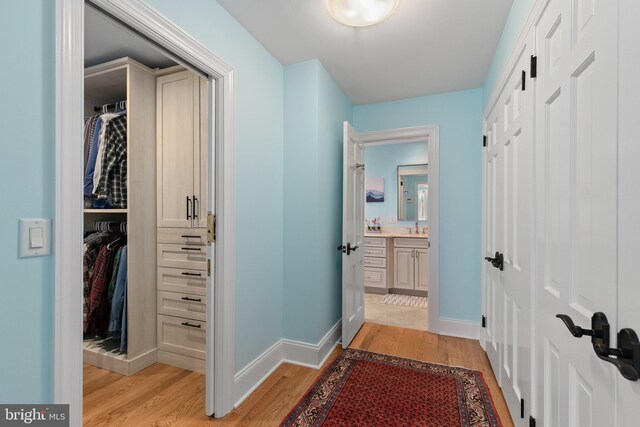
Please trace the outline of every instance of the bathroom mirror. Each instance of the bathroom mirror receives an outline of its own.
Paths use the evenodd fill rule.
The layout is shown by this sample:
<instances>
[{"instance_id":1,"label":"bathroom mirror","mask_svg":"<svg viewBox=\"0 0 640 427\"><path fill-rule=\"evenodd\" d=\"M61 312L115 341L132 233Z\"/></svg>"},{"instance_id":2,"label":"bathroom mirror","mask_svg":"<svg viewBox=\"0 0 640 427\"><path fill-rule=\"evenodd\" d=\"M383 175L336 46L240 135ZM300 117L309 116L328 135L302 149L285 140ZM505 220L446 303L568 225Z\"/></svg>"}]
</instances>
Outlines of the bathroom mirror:
<instances>
[{"instance_id":1,"label":"bathroom mirror","mask_svg":"<svg viewBox=\"0 0 640 427\"><path fill-rule=\"evenodd\" d=\"M428 185L428 164L419 164L417 165L400 165L397 167L398 199L398 221L427 221Z\"/></svg>"}]
</instances>

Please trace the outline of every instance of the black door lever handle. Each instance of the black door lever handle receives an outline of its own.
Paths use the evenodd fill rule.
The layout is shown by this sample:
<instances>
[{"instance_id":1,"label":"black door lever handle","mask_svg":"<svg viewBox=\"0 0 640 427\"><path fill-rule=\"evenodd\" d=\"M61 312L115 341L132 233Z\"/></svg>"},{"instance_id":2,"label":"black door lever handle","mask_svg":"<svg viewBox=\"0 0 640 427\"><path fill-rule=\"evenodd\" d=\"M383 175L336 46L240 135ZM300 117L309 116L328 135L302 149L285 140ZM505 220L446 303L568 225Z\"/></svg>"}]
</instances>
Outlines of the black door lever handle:
<instances>
[{"instance_id":1,"label":"black door lever handle","mask_svg":"<svg viewBox=\"0 0 640 427\"><path fill-rule=\"evenodd\" d=\"M617 342L618 348L610 348L610 326L607 318L605 314L601 312L595 312L591 319L591 329L585 329L575 325L571 318L567 315L563 314L557 314L556 317L562 320L574 337L591 336L591 342L596 356L602 360L612 364L616 367L625 379L632 381L637 381L640 377L640 342L634 330L627 328L621 330L617 335Z\"/></svg>"},{"instance_id":2,"label":"black door lever handle","mask_svg":"<svg viewBox=\"0 0 640 427\"><path fill-rule=\"evenodd\" d=\"M562 320L573 336L579 338L585 335L590 336L595 336L596 331L592 330L587 330L575 325L572 319L568 315L562 314L557 314L556 317Z\"/></svg>"},{"instance_id":3,"label":"black door lever handle","mask_svg":"<svg viewBox=\"0 0 640 427\"><path fill-rule=\"evenodd\" d=\"M485 260L489 262L493 265L493 267L497 268L501 271L505 270L504 269L504 257L502 253L496 252L494 257L493 258L489 257L485 257Z\"/></svg>"}]
</instances>

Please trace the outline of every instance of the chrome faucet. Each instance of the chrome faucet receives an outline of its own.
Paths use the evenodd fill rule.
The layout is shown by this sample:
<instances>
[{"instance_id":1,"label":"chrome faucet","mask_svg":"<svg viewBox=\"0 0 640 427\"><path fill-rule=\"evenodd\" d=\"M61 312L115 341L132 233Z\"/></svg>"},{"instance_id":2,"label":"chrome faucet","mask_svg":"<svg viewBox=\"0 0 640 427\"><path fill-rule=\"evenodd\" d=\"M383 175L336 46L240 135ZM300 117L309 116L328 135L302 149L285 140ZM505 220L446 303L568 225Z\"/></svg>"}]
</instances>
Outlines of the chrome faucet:
<instances>
[{"instance_id":1,"label":"chrome faucet","mask_svg":"<svg viewBox=\"0 0 640 427\"><path fill-rule=\"evenodd\" d=\"M416 234L419 234L419 223L416 219L415 226L416 227L415 230Z\"/></svg>"}]
</instances>

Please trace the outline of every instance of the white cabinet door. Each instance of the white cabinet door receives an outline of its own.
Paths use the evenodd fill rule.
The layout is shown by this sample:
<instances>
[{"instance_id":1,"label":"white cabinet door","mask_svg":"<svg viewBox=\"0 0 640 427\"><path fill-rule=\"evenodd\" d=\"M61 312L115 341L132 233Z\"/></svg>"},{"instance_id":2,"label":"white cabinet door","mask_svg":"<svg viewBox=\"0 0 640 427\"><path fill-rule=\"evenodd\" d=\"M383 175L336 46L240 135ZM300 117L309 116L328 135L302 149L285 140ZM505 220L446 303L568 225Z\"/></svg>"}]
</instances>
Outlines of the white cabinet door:
<instances>
[{"instance_id":1,"label":"white cabinet door","mask_svg":"<svg viewBox=\"0 0 640 427\"><path fill-rule=\"evenodd\" d=\"M414 283L415 271L415 249L405 248L394 248L394 288L407 289L413 290L415 287Z\"/></svg>"},{"instance_id":2,"label":"white cabinet door","mask_svg":"<svg viewBox=\"0 0 640 427\"><path fill-rule=\"evenodd\" d=\"M538 418L545 427L586 426L615 426L616 412L615 401L618 373L612 365L597 359L589 337L574 338L555 315L559 313L569 315L578 326L590 329L592 313L603 312L608 318L613 338L617 329L618 252L617 241L618 219L617 126L618 0L586 1L550 0L535 25L538 72L536 95L536 260L537 328ZM637 253L637 241L630 249ZM637 200L637 181L634 189Z\"/></svg>"},{"instance_id":3,"label":"white cabinet door","mask_svg":"<svg viewBox=\"0 0 640 427\"><path fill-rule=\"evenodd\" d=\"M194 204L193 198L195 193L194 182L195 159L200 157L200 152L196 153L196 147L200 147L199 138L199 84L196 76L189 70L157 78L157 134L158 200L157 227L185 227L189 228L193 226Z\"/></svg>"},{"instance_id":4,"label":"white cabinet door","mask_svg":"<svg viewBox=\"0 0 640 427\"><path fill-rule=\"evenodd\" d=\"M342 245L350 248L343 251L342 260L342 347L346 349L364 323L364 191L364 147L358 140L358 135L348 123L344 121L343 162L343 200Z\"/></svg>"},{"instance_id":5,"label":"white cabinet door","mask_svg":"<svg viewBox=\"0 0 640 427\"><path fill-rule=\"evenodd\" d=\"M415 249L415 290L424 291L428 291L428 282L429 270L428 249Z\"/></svg>"}]
</instances>

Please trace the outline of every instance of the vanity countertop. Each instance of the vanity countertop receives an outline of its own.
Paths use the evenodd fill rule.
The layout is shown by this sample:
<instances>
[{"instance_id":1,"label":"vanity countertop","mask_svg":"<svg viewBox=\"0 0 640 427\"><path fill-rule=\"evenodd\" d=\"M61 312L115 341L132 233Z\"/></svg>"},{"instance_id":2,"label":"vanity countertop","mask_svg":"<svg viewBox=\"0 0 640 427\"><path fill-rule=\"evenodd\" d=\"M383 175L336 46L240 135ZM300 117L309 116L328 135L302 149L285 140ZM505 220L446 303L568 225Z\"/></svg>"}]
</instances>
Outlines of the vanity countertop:
<instances>
[{"instance_id":1,"label":"vanity countertop","mask_svg":"<svg viewBox=\"0 0 640 427\"><path fill-rule=\"evenodd\" d=\"M372 233L366 232L364 237L377 237L394 238L398 237L399 238L420 238L422 239L427 238L430 236L427 234L416 234L402 233L404 234L396 233L383 233L385 232L377 233Z\"/></svg>"}]
</instances>

